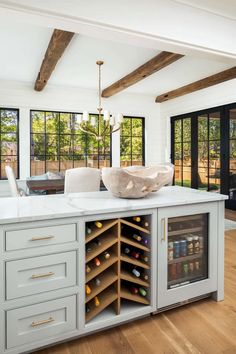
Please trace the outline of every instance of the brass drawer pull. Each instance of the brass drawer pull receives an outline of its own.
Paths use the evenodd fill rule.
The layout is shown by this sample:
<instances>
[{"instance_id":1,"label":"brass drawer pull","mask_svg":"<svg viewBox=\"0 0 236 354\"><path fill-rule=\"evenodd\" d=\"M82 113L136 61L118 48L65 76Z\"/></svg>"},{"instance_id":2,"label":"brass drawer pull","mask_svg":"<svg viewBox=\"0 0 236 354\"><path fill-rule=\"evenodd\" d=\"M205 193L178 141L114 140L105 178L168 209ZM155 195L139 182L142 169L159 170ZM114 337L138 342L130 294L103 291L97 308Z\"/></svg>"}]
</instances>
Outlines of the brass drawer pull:
<instances>
[{"instance_id":1,"label":"brass drawer pull","mask_svg":"<svg viewBox=\"0 0 236 354\"><path fill-rule=\"evenodd\" d=\"M31 277L31 279L45 278L48 277L55 275L55 273L53 272L47 272L49 273L37 274L33 274Z\"/></svg>"},{"instance_id":2,"label":"brass drawer pull","mask_svg":"<svg viewBox=\"0 0 236 354\"><path fill-rule=\"evenodd\" d=\"M45 324L50 323L56 321L51 317L48 318L48 319L36 321L31 323L32 328L33 327L35 327Z\"/></svg>"},{"instance_id":3,"label":"brass drawer pull","mask_svg":"<svg viewBox=\"0 0 236 354\"><path fill-rule=\"evenodd\" d=\"M31 241L34 241L47 240L55 238L55 236L49 235L50 236L45 236L33 237L32 236Z\"/></svg>"}]
</instances>

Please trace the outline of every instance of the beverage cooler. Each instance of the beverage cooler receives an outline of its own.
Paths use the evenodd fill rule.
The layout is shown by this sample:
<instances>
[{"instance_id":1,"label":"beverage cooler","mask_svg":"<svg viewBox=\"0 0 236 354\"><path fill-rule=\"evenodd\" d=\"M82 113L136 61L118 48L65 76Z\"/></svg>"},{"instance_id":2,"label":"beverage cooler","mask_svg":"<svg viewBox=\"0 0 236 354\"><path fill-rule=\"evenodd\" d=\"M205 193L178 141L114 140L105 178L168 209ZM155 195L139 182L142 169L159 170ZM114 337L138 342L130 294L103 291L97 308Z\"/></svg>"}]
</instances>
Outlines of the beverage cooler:
<instances>
[{"instance_id":1,"label":"beverage cooler","mask_svg":"<svg viewBox=\"0 0 236 354\"><path fill-rule=\"evenodd\" d=\"M168 306L192 299L198 296L216 291L217 287L217 269L216 265L217 257L217 207L213 202L210 209L208 203L208 210L204 212L204 205L195 205L190 208L183 206L176 208L161 209L158 214L158 291L157 303L159 308Z\"/></svg>"}]
</instances>

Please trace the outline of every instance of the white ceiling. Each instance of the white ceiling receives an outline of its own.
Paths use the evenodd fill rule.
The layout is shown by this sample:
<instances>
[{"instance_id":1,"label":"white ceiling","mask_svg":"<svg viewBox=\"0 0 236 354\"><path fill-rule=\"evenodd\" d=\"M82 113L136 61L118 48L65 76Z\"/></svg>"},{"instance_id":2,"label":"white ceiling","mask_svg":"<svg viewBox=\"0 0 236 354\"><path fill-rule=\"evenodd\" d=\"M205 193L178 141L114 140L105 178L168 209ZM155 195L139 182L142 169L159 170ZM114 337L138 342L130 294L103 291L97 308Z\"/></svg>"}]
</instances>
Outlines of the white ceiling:
<instances>
[{"instance_id":1,"label":"white ceiling","mask_svg":"<svg viewBox=\"0 0 236 354\"><path fill-rule=\"evenodd\" d=\"M111 84L159 53L155 50L133 46L112 41L103 40L76 34L56 68L49 82L52 85L57 85L67 87L75 87L97 89L97 71L96 60L100 59L105 61L102 74L102 82L103 88ZM31 83L33 87L36 78L46 49L52 33L51 29L19 23L10 23L7 19L0 22L0 46L1 50L0 61L0 80L15 80ZM126 91L132 93L137 93L151 95L154 97L157 95L221 71L231 66L222 62L210 61L205 59L193 57L184 57L166 68L130 87Z\"/></svg>"},{"instance_id":2,"label":"white ceiling","mask_svg":"<svg viewBox=\"0 0 236 354\"><path fill-rule=\"evenodd\" d=\"M236 19L236 0L173 0L175 1L184 4L192 6L196 8L200 9L229 18Z\"/></svg>"}]
</instances>

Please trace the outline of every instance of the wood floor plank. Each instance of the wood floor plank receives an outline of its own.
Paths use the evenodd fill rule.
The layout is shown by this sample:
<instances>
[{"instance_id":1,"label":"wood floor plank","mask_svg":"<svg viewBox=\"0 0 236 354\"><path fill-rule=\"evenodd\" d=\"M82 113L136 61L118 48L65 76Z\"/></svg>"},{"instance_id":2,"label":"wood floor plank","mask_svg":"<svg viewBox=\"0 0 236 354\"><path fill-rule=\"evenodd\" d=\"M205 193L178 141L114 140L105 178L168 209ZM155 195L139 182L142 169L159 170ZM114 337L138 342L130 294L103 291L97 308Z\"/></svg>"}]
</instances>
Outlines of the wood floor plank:
<instances>
[{"instance_id":1,"label":"wood floor plank","mask_svg":"<svg viewBox=\"0 0 236 354\"><path fill-rule=\"evenodd\" d=\"M225 300L217 303L211 299L207 299L156 315L142 319L108 330L66 343L36 352L39 354L199 354L236 354L236 230L229 230L225 232ZM226 211L226 217L236 221L236 212Z\"/></svg>"}]
</instances>

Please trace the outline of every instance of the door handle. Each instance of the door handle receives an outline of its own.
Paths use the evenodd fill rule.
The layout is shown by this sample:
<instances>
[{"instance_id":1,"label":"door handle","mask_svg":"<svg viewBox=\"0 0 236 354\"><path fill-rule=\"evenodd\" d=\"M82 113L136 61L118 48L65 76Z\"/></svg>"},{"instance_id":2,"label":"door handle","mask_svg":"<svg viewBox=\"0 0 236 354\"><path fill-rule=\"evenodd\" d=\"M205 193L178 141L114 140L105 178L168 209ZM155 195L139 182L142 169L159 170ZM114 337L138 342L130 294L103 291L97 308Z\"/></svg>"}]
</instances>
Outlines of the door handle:
<instances>
[{"instance_id":1,"label":"door handle","mask_svg":"<svg viewBox=\"0 0 236 354\"><path fill-rule=\"evenodd\" d=\"M165 242L167 237L167 218L162 218L162 235L161 242Z\"/></svg>"}]
</instances>

